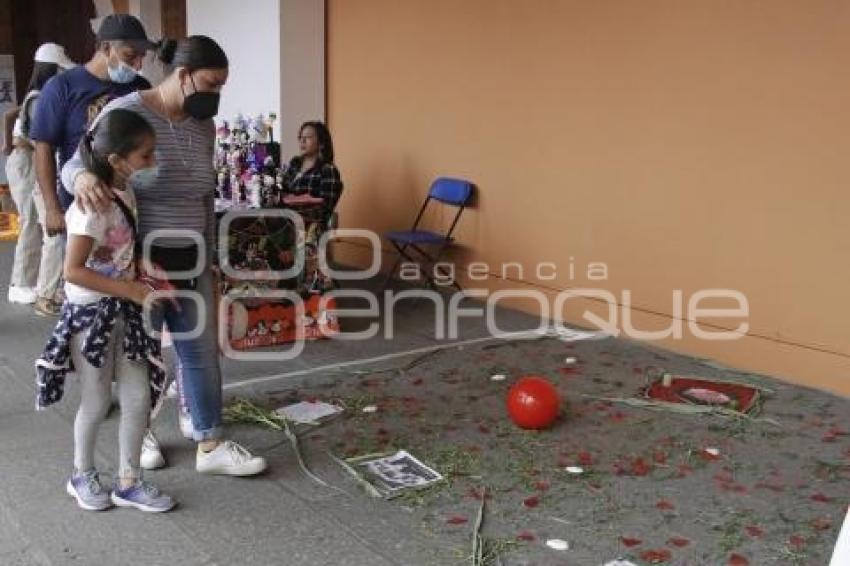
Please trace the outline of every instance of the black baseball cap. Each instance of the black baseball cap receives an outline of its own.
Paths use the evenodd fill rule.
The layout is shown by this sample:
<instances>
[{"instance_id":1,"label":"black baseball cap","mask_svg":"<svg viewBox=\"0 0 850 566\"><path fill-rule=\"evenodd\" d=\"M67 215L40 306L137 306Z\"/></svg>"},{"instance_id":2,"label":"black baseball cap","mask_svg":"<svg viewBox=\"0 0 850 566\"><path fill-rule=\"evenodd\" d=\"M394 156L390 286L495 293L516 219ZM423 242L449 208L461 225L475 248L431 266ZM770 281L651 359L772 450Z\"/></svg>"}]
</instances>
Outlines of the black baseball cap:
<instances>
[{"instance_id":1,"label":"black baseball cap","mask_svg":"<svg viewBox=\"0 0 850 566\"><path fill-rule=\"evenodd\" d=\"M127 14L111 14L103 19L96 36L97 42L110 41L122 41L135 44L146 49L150 49L155 46L148 38L141 22L134 16Z\"/></svg>"}]
</instances>

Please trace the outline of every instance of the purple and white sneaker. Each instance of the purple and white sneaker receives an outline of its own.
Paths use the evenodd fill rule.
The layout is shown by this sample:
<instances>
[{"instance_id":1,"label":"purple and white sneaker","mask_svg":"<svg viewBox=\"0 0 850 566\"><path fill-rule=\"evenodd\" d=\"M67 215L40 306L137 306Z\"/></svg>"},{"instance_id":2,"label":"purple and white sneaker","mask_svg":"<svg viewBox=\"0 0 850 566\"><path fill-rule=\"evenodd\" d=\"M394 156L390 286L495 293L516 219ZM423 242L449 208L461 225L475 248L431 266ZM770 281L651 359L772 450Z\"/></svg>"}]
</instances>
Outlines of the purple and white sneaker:
<instances>
[{"instance_id":1,"label":"purple and white sneaker","mask_svg":"<svg viewBox=\"0 0 850 566\"><path fill-rule=\"evenodd\" d=\"M74 472L66 485L66 492L77 501L79 507L86 510L99 511L112 507L109 492L102 487L99 480L97 471L93 468L85 472Z\"/></svg>"},{"instance_id":2,"label":"purple and white sneaker","mask_svg":"<svg viewBox=\"0 0 850 566\"><path fill-rule=\"evenodd\" d=\"M169 496L161 493L157 487L141 480L137 480L135 484L125 489L121 489L117 482L113 489L111 496L111 501L116 505L122 507L133 507L142 511L149 512L165 512L171 510L177 503Z\"/></svg>"}]
</instances>

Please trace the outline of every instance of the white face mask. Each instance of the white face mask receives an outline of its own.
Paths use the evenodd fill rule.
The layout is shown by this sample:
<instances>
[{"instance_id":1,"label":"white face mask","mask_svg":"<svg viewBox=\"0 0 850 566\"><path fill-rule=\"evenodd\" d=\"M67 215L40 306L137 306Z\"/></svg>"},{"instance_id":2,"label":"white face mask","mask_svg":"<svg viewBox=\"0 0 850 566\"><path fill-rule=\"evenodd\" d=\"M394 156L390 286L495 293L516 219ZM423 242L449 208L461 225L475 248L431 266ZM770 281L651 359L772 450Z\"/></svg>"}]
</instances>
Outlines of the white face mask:
<instances>
[{"instance_id":1,"label":"white face mask","mask_svg":"<svg viewBox=\"0 0 850 566\"><path fill-rule=\"evenodd\" d=\"M127 180L127 185L135 189L140 188L148 188L154 184L158 176L159 170L159 166L155 165L154 166L138 169L137 169L130 174Z\"/></svg>"},{"instance_id":2,"label":"white face mask","mask_svg":"<svg viewBox=\"0 0 850 566\"><path fill-rule=\"evenodd\" d=\"M115 83L126 84L132 82L136 77L138 73L134 68L120 60L118 67L113 67L108 65L107 69L110 80Z\"/></svg>"}]
</instances>

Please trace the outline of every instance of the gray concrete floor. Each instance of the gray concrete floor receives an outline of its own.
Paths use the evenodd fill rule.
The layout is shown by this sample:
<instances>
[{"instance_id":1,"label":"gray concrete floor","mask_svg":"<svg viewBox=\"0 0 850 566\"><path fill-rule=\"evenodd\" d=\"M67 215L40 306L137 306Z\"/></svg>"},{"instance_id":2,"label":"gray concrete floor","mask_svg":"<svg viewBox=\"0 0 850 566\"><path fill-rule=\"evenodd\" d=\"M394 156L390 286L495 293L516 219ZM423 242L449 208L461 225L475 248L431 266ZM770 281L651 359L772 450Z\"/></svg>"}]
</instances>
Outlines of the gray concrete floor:
<instances>
[{"instance_id":1,"label":"gray concrete floor","mask_svg":"<svg viewBox=\"0 0 850 566\"><path fill-rule=\"evenodd\" d=\"M737 555L753 564L827 564L850 494L850 400L614 339L568 344L556 340L467 342L487 336L479 320L464 321L459 338L465 345L434 351L433 314L425 305L405 305L398 310L396 338L357 342L312 342L298 359L287 362L225 362L224 373L227 398L244 397L272 408L304 397L343 402L351 411L300 438L312 471L339 489L322 488L303 475L281 433L246 424L231 425L229 435L270 459L270 471L257 479L202 477L193 471L193 446L180 438L172 401L153 426L166 450L169 466L147 476L179 500L179 509L156 517L123 509L94 514L79 510L62 489L71 467L73 418L77 399L72 383L66 400L49 411L34 413L32 364L54 322L33 316L28 308L6 304L6 276L0 284L0 436L0 564L206 564L297 565L464 564L483 485L488 488L483 534L502 550L498 559L505 564L600 564L621 556L646 565L656 556L670 564L728 564ZM661 366L673 372L735 379L771 388L763 415L780 421L781 426L649 411L596 401L589 396L629 397L639 388L647 366ZM441 471L449 480L437 488L389 501L371 500L328 455L347 456L403 447ZM513 380L530 372L550 377L567 401L563 417L553 429L535 434L518 430L505 419L504 397ZM113 414L102 429L98 457L100 470L110 473L116 456L117 416ZM534 326L534 321L522 314L500 311L500 327L516 331ZM0 273L10 273L11 245L0 243ZM553 551L544 544L551 537L569 541L570 551ZM588 474L573 479L562 469L581 461ZM698 454L706 446L720 449L718 461L705 461ZM354 409L372 403L380 409L370 416ZM564 356L579 358L575 369L565 369ZM492 373L508 374L505 382L490 382ZM379 358L362 366L348 363Z\"/></svg>"}]
</instances>

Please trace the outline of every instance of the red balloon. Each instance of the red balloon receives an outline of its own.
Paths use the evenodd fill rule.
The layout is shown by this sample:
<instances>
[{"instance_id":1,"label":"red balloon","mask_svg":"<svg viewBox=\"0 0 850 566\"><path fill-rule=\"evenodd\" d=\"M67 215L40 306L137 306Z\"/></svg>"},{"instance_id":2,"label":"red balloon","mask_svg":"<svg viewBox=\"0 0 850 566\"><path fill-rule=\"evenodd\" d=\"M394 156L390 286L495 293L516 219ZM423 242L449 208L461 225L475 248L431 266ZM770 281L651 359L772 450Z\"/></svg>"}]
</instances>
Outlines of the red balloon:
<instances>
[{"instance_id":1,"label":"red balloon","mask_svg":"<svg viewBox=\"0 0 850 566\"><path fill-rule=\"evenodd\" d=\"M544 429L552 425L558 416L560 408L560 397L556 389L550 382L543 378L535 376L527 376L518 380L509 391L507 399L507 407L509 415L515 424L524 429Z\"/></svg>"}]
</instances>

